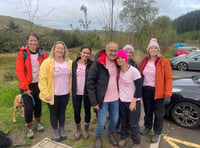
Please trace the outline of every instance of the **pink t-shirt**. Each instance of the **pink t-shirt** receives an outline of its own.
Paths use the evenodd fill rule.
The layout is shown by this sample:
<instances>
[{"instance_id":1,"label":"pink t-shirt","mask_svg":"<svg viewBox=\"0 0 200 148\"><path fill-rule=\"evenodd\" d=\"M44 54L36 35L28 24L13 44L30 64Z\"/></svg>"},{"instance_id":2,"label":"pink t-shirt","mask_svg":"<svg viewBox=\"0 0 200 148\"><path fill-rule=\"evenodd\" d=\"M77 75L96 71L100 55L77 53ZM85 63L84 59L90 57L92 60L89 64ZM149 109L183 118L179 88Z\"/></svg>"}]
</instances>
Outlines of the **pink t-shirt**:
<instances>
[{"instance_id":1,"label":"pink t-shirt","mask_svg":"<svg viewBox=\"0 0 200 148\"><path fill-rule=\"evenodd\" d=\"M76 70L77 82L77 95L84 95L85 80L86 65L80 64L78 64L77 71Z\"/></svg>"},{"instance_id":2,"label":"pink t-shirt","mask_svg":"<svg viewBox=\"0 0 200 148\"><path fill-rule=\"evenodd\" d=\"M155 76L156 70L155 63L154 62L150 62L148 61L143 71L144 80L143 85L144 86L148 86L155 87Z\"/></svg>"},{"instance_id":3,"label":"pink t-shirt","mask_svg":"<svg viewBox=\"0 0 200 148\"><path fill-rule=\"evenodd\" d=\"M124 73L125 72L120 71L119 80L118 79L119 83L119 96L121 101L124 102L131 102L134 97L136 87L135 89L135 86L134 81L140 78L141 78L140 72L134 67L132 66L130 66L128 70ZM140 99L139 97L138 100Z\"/></svg>"},{"instance_id":4,"label":"pink t-shirt","mask_svg":"<svg viewBox=\"0 0 200 148\"><path fill-rule=\"evenodd\" d=\"M67 63L65 60L62 64L55 61L54 62L53 66L54 82L55 82L54 85L54 95L65 95L69 93L70 91L70 71Z\"/></svg>"},{"instance_id":5,"label":"pink t-shirt","mask_svg":"<svg viewBox=\"0 0 200 148\"><path fill-rule=\"evenodd\" d=\"M106 68L108 69L110 77L109 76L109 80L107 90L104 98L104 102L112 102L118 100L119 97L117 83L117 69L116 65L114 61L109 61L106 57Z\"/></svg>"},{"instance_id":6,"label":"pink t-shirt","mask_svg":"<svg viewBox=\"0 0 200 148\"><path fill-rule=\"evenodd\" d=\"M40 62L39 64L38 57L38 53L34 54L31 54L30 58L31 60L32 74L32 82L30 83L34 83L38 82L39 78Z\"/></svg>"}]
</instances>

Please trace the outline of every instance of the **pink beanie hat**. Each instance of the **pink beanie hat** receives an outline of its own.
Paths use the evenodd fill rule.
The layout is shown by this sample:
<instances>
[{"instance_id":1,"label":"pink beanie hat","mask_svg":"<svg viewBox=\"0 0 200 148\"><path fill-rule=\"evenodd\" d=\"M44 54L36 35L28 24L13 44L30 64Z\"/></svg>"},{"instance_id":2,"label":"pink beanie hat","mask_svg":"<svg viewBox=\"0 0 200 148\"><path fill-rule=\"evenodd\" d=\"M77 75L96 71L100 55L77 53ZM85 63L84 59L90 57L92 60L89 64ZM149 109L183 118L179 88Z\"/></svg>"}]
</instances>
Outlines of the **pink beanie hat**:
<instances>
[{"instance_id":1,"label":"pink beanie hat","mask_svg":"<svg viewBox=\"0 0 200 148\"><path fill-rule=\"evenodd\" d=\"M147 53L150 47L154 47L158 48L158 51L160 51L160 48L157 42L157 39L156 38L152 38L149 43L147 50Z\"/></svg>"},{"instance_id":2,"label":"pink beanie hat","mask_svg":"<svg viewBox=\"0 0 200 148\"><path fill-rule=\"evenodd\" d=\"M125 50L119 50L117 54L117 58L115 59L118 59L120 57L124 58L126 61L127 62L128 62L128 58L126 53Z\"/></svg>"},{"instance_id":3,"label":"pink beanie hat","mask_svg":"<svg viewBox=\"0 0 200 148\"><path fill-rule=\"evenodd\" d=\"M124 46L123 49L123 50L127 51L125 50L131 50L134 54L134 47L132 45L128 44Z\"/></svg>"}]
</instances>

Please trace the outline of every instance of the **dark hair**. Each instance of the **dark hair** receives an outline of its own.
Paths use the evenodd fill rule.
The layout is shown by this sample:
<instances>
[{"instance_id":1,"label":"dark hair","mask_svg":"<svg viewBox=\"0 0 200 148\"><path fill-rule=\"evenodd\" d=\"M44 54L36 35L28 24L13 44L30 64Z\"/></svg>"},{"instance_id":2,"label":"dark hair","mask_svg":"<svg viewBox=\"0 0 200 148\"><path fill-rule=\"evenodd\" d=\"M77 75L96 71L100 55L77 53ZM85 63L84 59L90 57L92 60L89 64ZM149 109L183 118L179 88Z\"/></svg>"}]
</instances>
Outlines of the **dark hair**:
<instances>
[{"instance_id":1,"label":"dark hair","mask_svg":"<svg viewBox=\"0 0 200 148\"><path fill-rule=\"evenodd\" d=\"M91 54L91 47L87 45L83 45L80 50L80 53L83 49L88 48L90 51Z\"/></svg>"},{"instance_id":2,"label":"dark hair","mask_svg":"<svg viewBox=\"0 0 200 148\"><path fill-rule=\"evenodd\" d=\"M39 38L35 32L32 32L28 34L26 39L29 40L29 37L32 36L36 37L38 41L39 39Z\"/></svg>"},{"instance_id":3,"label":"dark hair","mask_svg":"<svg viewBox=\"0 0 200 148\"><path fill-rule=\"evenodd\" d=\"M78 54L76 60L80 58L80 52L83 52L82 51L83 49L88 48L90 51L90 55L91 53L91 47L87 45L83 45L80 49L80 51Z\"/></svg>"}]
</instances>

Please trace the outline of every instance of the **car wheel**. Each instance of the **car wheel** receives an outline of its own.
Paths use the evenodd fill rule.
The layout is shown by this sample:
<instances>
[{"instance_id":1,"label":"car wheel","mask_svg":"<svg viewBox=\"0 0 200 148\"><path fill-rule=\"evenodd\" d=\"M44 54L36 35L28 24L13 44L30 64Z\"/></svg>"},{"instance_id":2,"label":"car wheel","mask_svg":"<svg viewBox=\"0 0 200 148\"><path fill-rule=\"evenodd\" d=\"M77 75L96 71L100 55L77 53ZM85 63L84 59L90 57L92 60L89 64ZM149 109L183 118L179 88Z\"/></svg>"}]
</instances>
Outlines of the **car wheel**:
<instances>
[{"instance_id":1,"label":"car wheel","mask_svg":"<svg viewBox=\"0 0 200 148\"><path fill-rule=\"evenodd\" d=\"M172 118L178 125L188 128L195 128L199 126L200 124L200 108L194 104L192 103L186 102L182 102L177 104L172 108L171 114Z\"/></svg>"},{"instance_id":2,"label":"car wheel","mask_svg":"<svg viewBox=\"0 0 200 148\"><path fill-rule=\"evenodd\" d=\"M177 69L181 71L184 71L188 69L188 65L186 63L182 62L177 65Z\"/></svg>"}]
</instances>

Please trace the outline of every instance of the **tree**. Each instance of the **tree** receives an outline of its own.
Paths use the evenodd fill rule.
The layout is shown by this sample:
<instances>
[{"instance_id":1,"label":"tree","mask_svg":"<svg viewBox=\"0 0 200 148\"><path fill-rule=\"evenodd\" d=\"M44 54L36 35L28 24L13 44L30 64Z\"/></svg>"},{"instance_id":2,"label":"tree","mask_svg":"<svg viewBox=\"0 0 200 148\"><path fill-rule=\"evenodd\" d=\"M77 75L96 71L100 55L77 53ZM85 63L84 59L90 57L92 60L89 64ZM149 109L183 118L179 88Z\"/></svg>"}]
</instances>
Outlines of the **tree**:
<instances>
[{"instance_id":1,"label":"tree","mask_svg":"<svg viewBox=\"0 0 200 148\"><path fill-rule=\"evenodd\" d=\"M118 0L108 0L110 1L101 0L101 5L102 13L99 17L98 15L98 20L106 34L106 35L109 39L110 41L111 39L112 42L113 38L115 31L119 29L120 28L119 21L119 9L116 4L116 1Z\"/></svg>"},{"instance_id":2,"label":"tree","mask_svg":"<svg viewBox=\"0 0 200 148\"><path fill-rule=\"evenodd\" d=\"M150 25L155 19L155 17L158 13L158 8L154 6L155 2L154 0L124 0L122 4L123 9L122 10L120 13L120 20L126 24L126 26L127 30L135 32L139 32L140 31L144 28L150 26Z\"/></svg>"},{"instance_id":3,"label":"tree","mask_svg":"<svg viewBox=\"0 0 200 148\"><path fill-rule=\"evenodd\" d=\"M84 19L81 18L79 21L80 25L84 26L83 27L83 29L88 30L89 26L91 22L92 21L88 20L88 18L87 7L83 5L80 7L80 12L81 10L84 14Z\"/></svg>"},{"instance_id":4,"label":"tree","mask_svg":"<svg viewBox=\"0 0 200 148\"><path fill-rule=\"evenodd\" d=\"M8 30L12 30L16 32L20 31L19 30L19 26L16 24L15 23L13 20L9 20L7 27Z\"/></svg>"},{"instance_id":5,"label":"tree","mask_svg":"<svg viewBox=\"0 0 200 148\"><path fill-rule=\"evenodd\" d=\"M51 14L54 10L54 8L53 8L49 11L48 11L46 15L42 16L40 16L38 15L40 4L39 6L39 1L41 0L20 0L22 4L22 6L21 6L17 9L21 9L22 13L28 17L28 21L29 21L28 25L29 25L31 32L32 30L33 23L35 23L35 22L43 17L43 18L46 17Z\"/></svg>"}]
</instances>

